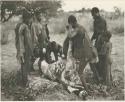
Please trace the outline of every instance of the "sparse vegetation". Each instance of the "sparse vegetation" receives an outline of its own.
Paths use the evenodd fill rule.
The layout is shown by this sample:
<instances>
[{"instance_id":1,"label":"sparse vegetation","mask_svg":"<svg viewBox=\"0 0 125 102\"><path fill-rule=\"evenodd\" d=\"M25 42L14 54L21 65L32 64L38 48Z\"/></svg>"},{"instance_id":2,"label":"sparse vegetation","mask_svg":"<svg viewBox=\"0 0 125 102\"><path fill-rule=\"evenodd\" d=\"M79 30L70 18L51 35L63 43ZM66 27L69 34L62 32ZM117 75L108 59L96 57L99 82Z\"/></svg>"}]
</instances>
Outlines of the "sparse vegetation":
<instances>
[{"instance_id":1,"label":"sparse vegetation","mask_svg":"<svg viewBox=\"0 0 125 102\"><path fill-rule=\"evenodd\" d=\"M107 19L108 27L109 31L113 32L111 33L113 34L117 34L115 35L119 34L124 35L124 17L121 16L116 19Z\"/></svg>"},{"instance_id":2,"label":"sparse vegetation","mask_svg":"<svg viewBox=\"0 0 125 102\"><path fill-rule=\"evenodd\" d=\"M55 18L51 19L49 24L50 24L49 28L51 32L51 33L58 34L65 32L65 27L67 23L67 19L69 15L71 14L75 15L78 21L87 31L88 32L92 32L93 30L93 20L91 15L90 12L79 13L73 12L75 13L68 13L70 14L65 13L62 14L64 15L58 16ZM111 34L117 34L115 35L121 34L119 35L124 35L124 15L122 14L117 17L116 17L113 15L111 15L111 17L106 16L106 13L104 13L103 17L105 18L107 22L107 26L109 31L113 33Z\"/></svg>"},{"instance_id":3,"label":"sparse vegetation","mask_svg":"<svg viewBox=\"0 0 125 102\"><path fill-rule=\"evenodd\" d=\"M21 77L20 72L17 67L16 57L15 40L15 36L14 29L19 19L18 18L20 17L16 16L14 17L13 17L8 21L4 23L0 23L1 28L1 44L5 44L0 48L2 48L0 53L1 55L2 60L1 65L1 86L2 100L4 100L3 95L6 99L10 100L10 96L11 97L13 97L11 100L18 100L23 101L23 100L27 101L32 100L37 100L42 101L47 100L68 100L66 101L73 100L80 100L78 96L71 94L67 93L61 86L56 87L46 91L42 92L38 95L34 92L34 94L30 93L30 91L25 89L26 88L21 87ZM112 88L110 92L110 95L106 96L102 92L98 92L99 86L96 85L92 83L92 75L91 71L87 65L86 71L87 70L86 74L87 82L90 83L90 88L95 89L95 93L92 94L94 95L87 98L90 100L100 100L98 99L107 100L123 100L124 98L124 79L123 81L124 73L124 40L123 36L124 32L124 15L121 11L119 16L118 14L116 18L113 11L113 15L107 16L107 13L104 13L105 11L102 12L105 14L103 15L107 22L109 31L113 34L112 41L113 44L112 55L113 60L112 69L113 78L118 80L119 84ZM48 24L50 32L50 36L51 40L54 40L62 45L64 40L66 36L64 33L65 31L65 27L67 24L67 18L70 14L74 14L77 18L79 23L85 27L88 33L91 33L93 30L93 26L92 22L93 20L91 16L89 8L88 10L82 9L82 11L76 12L72 12L68 13L62 12L55 16L50 19L49 20L49 24ZM123 35L121 36L115 36L117 35ZM117 12L119 12L118 9ZM54 36L52 35L55 34Z\"/></svg>"}]
</instances>

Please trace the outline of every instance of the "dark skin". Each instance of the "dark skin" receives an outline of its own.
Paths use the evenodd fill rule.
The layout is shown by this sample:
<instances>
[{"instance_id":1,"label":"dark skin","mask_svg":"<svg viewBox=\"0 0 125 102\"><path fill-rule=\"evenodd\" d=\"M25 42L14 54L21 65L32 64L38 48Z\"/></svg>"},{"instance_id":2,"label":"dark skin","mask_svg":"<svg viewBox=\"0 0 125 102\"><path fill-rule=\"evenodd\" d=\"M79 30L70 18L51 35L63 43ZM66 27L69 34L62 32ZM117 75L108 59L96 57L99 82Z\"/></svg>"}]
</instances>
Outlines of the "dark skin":
<instances>
[{"instance_id":1,"label":"dark skin","mask_svg":"<svg viewBox=\"0 0 125 102\"><path fill-rule=\"evenodd\" d=\"M33 59L32 63L34 63L36 59L37 58L41 57L40 58L38 62L39 69L40 73L42 73L41 68L41 61L45 60L44 59L48 62L46 63L51 63L48 57L49 57L48 54L47 48L45 48L46 50L45 54L42 50L44 49L37 48L35 49L34 50L34 55L32 61ZM40 13L36 13L36 15L35 15L38 22L40 23L42 19L41 18L41 14ZM42 39L41 41L42 36L39 36L39 40L42 44ZM34 70L33 67L32 69Z\"/></svg>"},{"instance_id":2,"label":"dark skin","mask_svg":"<svg viewBox=\"0 0 125 102\"><path fill-rule=\"evenodd\" d=\"M97 42L99 35L103 35L101 34L105 33L103 32L107 30L107 25L105 19L104 19L100 16L99 12L93 12L91 13L94 20L93 25L94 23L94 31L93 35L91 39L92 41L95 40Z\"/></svg>"},{"instance_id":3,"label":"dark skin","mask_svg":"<svg viewBox=\"0 0 125 102\"><path fill-rule=\"evenodd\" d=\"M76 53L78 54L76 55L76 59L78 58L79 62L77 63L79 67L78 68L77 70L81 81L81 80L82 84L86 90L86 91L91 92L89 91L86 83L86 80L85 80L85 74L83 72L88 62L89 63L89 60L86 60L85 56L87 57L90 58L90 56L86 56L87 55L81 54L84 53L84 52L83 53L81 49L83 49L85 52L88 53L85 51L85 49L83 49L84 48L84 42L83 41L85 41L86 42L86 47L87 47L92 45L89 44L89 41L86 40L90 40L87 37L83 37L84 33L87 33L85 32L85 29L81 29L79 28L77 21L74 21L72 20L70 21L70 20L68 22L69 22L69 27L68 26L66 28L69 29L69 27L72 27L73 29L77 29L78 26L78 30L76 35L72 37L72 41L74 41L73 39L77 38L78 40L75 40L75 42L77 42L75 43L73 42L75 44L71 46L75 46L76 43L79 43L78 45L81 45L81 47L80 48L78 48L78 50L77 50ZM68 44L70 38L67 37L67 39L64 41L64 44L63 47L64 47L64 49L63 49L64 52L63 52L64 53L64 58L68 58L66 57L67 56L67 53L65 52L66 49L68 51L67 48L68 48L68 45L69 43ZM87 49L90 51L89 54L92 54L92 52L90 48ZM83 45L81 45L81 42L78 42L82 40L83 43ZM79 56L79 55L83 57L81 57L79 58L77 57L77 55ZM82 53L77 52L77 51L80 50ZM74 49L72 49L72 52L74 52ZM75 53L73 53L73 56ZM91 59L93 56L91 56ZM91 70L93 71L94 69ZM65 48L65 46L67 47ZM80 34L82 34L80 35ZM75 56L74 57L75 58ZM86 34L85 34L86 35ZM81 35L82 35L82 36ZM78 36L79 36L79 37ZM77 38L78 37L78 38ZM83 56L82 55L83 55Z\"/></svg>"},{"instance_id":4,"label":"dark skin","mask_svg":"<svg viewBox=\"0 0 125 102\"><path fill-rule=\"evenodd\" d=\"M100 36L104 34L104 30L105 32L107 28L106 23L106 21L101 17L99 11L96 12L91 12L91 14L94 20L94 24L93 22L94 26L94 31L93 35L91 39L91 41L94 41L95 39L95 44L94 45L96 48L98 53L99 53L101 48L104 41L103 37ZM98 64L94 63L96 64L90 64L91 69L95 69L93 70L95 75L94 76L97 82L97 83L101 82L102 78L101 79L102 73L101 75L102 71L98 66ZM98 74L95 73L96 71L97 73Z\"/></svg>"},{"instance_id":5,"label":"dark skin","mask_svg":"<svg viewBox=\"0 0 125 102\"><path fill-rule=\"evenodd\" d=\"M85 68L85 66L86 66L88 62L84 60L84 58L80 60L78 72L80 79L83 85L88 92L88 88L86 84L85 76L83 72ZM72 28L76 28L77 24L77 22L69 22L69 25L73 26L72 27Z\"/></svg>"},{"instance_id":6,"label":"dark skin","mask_svg":"<svg viewBox=\"0 0 125 102\"><path fill-rule=\"evenodd\" d=\"M100 15L99 12L95 13L93 13L95 12L91 13L93 17L93 19L95 19Z\"/></svg>"},{"instance_id":7,"label":"dark skin","mask_svg":"<svg viewBox=\"0 0 125 102\"><path fill-rule=\"evenodd\" d=\"M58 44L54 41L50 42L50 45L48 47L48 49L50 53L53 52L54 53L55 61L59 60L58 59L58 56L60 56L61 58L62 52L62 46ZM59 54L60 55L58 55L58 54Z\"/></svg>"},{"instance_id":8,"label":"dark skin","mask_svg":"<svg viewBox=\"0 0 125 102\"><path fill-rule=\"evenodd\" d=\"M108 85L110 87L112 79L111 68L112 61L111 60L111 54L110 50L112 49L112 44L110 42L111 35L106 35L108 36L104 36L104 41L109 44L106 46L107 51L105 52L107 52L105 56L106 60L105 58L105 70L104 77L106 85Z\"/></svg>"},{"instance_id":9,"label":"dark skin","mask_svg":"<svg viewBox=\"0 0 125 102\"><path fill-rule=\"evenodd\" d=\"M22 83L25 87L28 80L28 76L27 76L31 71L31 61L30 57L32 56L32 48L30 47L31 48L30 51L31 52L30 55L25 54L28 53L29 51L27 53L27 49L25 52L26 53L18 52L17 57L17 59L21 65L22 77ZM28 18L23 18L23 24L24 22L27 26L28 28L32 20L30 17L26 17ZM15 31L17 35L16 36L16 43L18 43L19 39L19 33L18 35L20 26L21 25L17 26L16 27ZM30 43L32 42L29 42L30 40L29 41L28 39L29 35L28 37L23 35L27 35L27 33L25 32L26 33L20 33L20 36L21 34L24 36L21 37L24 37L24 39L28 40L28 41L28 43L26 43L25 42L24 40L23 44L24 43L29 46L30 46ZM26 31L27 30L23 29L22 31ZM18 38L18 42L17 40ZM18 47L17 48L18 50Z\"/></svg>"},{"instance_id":10,"label":"dark skin","mask_svg":"<svg viewBox=\"0 0 125 102\"><path fill-rule=\"evenodd\" d=\"M41 22L41 14L37 14L36 17L36 19L39 21L37 22Z\"/></svg>"}]
</instances>

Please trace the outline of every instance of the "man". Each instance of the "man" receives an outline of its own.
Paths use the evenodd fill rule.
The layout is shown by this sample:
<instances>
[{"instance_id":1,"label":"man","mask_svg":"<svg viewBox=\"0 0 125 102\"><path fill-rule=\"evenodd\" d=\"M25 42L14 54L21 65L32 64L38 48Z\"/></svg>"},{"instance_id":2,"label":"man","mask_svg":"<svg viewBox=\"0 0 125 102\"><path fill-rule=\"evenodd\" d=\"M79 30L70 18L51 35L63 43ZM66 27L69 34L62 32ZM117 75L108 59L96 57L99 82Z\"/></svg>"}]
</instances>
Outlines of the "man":
<instances>
[{"instance_id":1,"label":"man","mask_svg":"<svg viewBox=\"0 0 125 102\"><path fill-rule=\"evenodd\" d=\"M48 25L46 22L45 27L46 32L48 39L49 41L50 39L49 32Z\"/></svg>"},{"instance_id":2,"label":"man","mask_svg":"<svg viewBox=\"0 0 125 102\"><path fill-rule=\"evenodd\" d=\"M97 7L93 7L95 8L92 8L91 13L93 17L94 21L94 28L93 26L94 30L94 34L92 36L91 40L93 43L95 39L95 43L94 46L96 47L98 54L100 51L103 43L102 39L101 41L103 35L104 35L107 30L107 25L105 20L100 16L99 9ZM98 77L94 72L96 79L96 80L100 82L102 80L102 76L104 75L101 74L103 69L100 69L99 64L100 63L96 64L90 64L91 69L97 69L97 71L99 75ZM99 60L101 60L100 56L99 55Z\"/></svg>"},{"instance_id":3,"label":"man","mask_svg":"<svg viewBox=\"0 0 125 102\"><path fill-rule=\"evenodd\" d=\"M91 41L90 40L87 34L85 29L80 25L77 22L76 18L73 15L69 16L68 20L69 26L66 28L69 29L67 33L68 33L68 34L64 42L63 46L63 50L64 58L67 59L67 54L69 46L71 47L72 55L75 59L77 63L78 61L78 66L79 66L77 70L78 70L78 73L81 81L86 90L88 90L85 79L85 75L84 75L83 71L87 63L91 61L93 56L92 49Z\"/></svg>"},{"instance_id":4,"label":"man","mask_svg":"<svg viewBox=\"0 0 125 102\"><path fill-rule=\"evenodd\" d=\"M34 21L32 23L31 28L31 32L34 37L33 41L34 39L34 46L38 45L38 43L42 45L39 46L43 47L45 43L45 40L47 40L46 30L45 32L44 28L41 23L41 13L38 9L37 11L36 9L34 17Z\"/></svg>"},{"instance_id":5,"label":"man","mask_svg":"<svg viewBox=\"0 0 125 102\"><path fill-rule=\"evenodd\" d=\"M33 47L32 36L30 32L30 28L32 19L31 13L25 9L23 11L22 19L22 23L18 23L15 30L16 35L15 42L16 40L15 46L16 44L17 54L17 59L21 65L22 75L23 85L26 85L27 81L27 79L28 75L31 70L31 58L33 54Z\"/></svg>"},{"instance_id":6,"label":"man","mask_svg":"<svg viewBox=\"0 0 125 102\"><path fill-rule=\"evenodd\" d=\"M105 31L107 31L107 25L105 20L100 16L99 9L97 7L93 7L95 8L92 8L91 13L93 17L94 21L94 28L93 26L94 30L94 33L91 39L91 41L94 41L95 39L95 46L97 49L97 51L101 51L100 50L101 45L100 38L104 33L105 35Z\"/></svg>"},{"instance_id":7,"label":"man","mask_svg":"<svg viewBox=\"0 0 125 102\"><path fill-rule=\"evenodd\" d=\"M41 58L40 59L38 63L38 65L41 72L41 62L44 58L45 54L48 60L50 57L45 49L47 48L48 40L48 36L47 36L45 27L42 25L41 18L41 12L38 10L35 11L34 21L31 26L31 32L34 37L33 42L34 40L34 52L37 52L40 53L36 56ZM36 59L33 59L32 65L33 67L34 60ZM44 48L44 53L43 51ZM35 51L38 50L40 51Z\"/></svg>"}]
</instances>

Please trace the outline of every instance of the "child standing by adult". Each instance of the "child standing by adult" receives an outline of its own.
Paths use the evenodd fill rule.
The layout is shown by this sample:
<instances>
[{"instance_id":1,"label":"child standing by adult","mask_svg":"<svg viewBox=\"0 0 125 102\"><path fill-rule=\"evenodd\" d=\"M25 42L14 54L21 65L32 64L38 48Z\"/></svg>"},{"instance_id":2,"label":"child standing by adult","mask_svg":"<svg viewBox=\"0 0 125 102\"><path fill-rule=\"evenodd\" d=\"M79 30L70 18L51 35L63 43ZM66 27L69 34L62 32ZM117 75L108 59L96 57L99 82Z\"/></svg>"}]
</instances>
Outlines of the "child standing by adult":
<instances>
[{"instance_id":1,"label":"child standing by adult","mask_svg":"<svg viewBox=\"0 0 125 102\"><path fill-rule=\"evenodd\" d=\"M103 35L102 40L104 41L100 52L99 55L101 57L100 64L100 69L104 71L101 72L103 72L102 74L103 76L102 75L104 83L109 86L111 85L112 78L111 71L112 58L111 57L112 43L110 41L111 36L112 36L110 32L108 31Z\"/></svg>"}]
</instances>

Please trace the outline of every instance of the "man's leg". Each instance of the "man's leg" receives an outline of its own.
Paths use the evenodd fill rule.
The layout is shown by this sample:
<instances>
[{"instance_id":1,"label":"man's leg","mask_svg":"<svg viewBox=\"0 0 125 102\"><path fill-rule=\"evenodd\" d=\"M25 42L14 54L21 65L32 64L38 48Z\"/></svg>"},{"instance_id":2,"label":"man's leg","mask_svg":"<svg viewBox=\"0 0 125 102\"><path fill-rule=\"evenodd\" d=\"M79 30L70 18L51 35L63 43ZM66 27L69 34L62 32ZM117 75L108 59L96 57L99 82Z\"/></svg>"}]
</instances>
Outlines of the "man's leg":
<instances>
[{"instance_id":1,"label":"man's leg","mask_svg":"<svg viewBox=\"0 0 125 102\"><path fill-rule=\"evenodd\" d=\"M89 63L91 69L93 73L95 79L99 82L100 82L100 78L99 73L97 69L97 64L95 63Z\"/></svg>"},{"instance_id":2,"label":"man's leg","mask_svg":"<svg viewBox=\"0 0 125 102\"><path fill-rule=\"evenodd\" d=\"M37 58L33 57L31 59L31 71L35 71L34 68L34 66L33 65L36 59Z\"/></svg>"},{"instance_id":3,"label":"man's leg","mask_svg":"<svg viewBox=\"0 0 125 102\"><path fill-rule=\"evenodd\" d=\"M24 60L25 58L24 62L24 66L22 67L22 71L23 81L24 85L26 85L28 80L28 75L29 75L31 71L32 63L31 56L27 56L29 55L25 56Z\"/></svg>"},{"instance_id":4,"label":"man's leg","mask_svg":"<svg viewBox=\"0 0 125 102\"><path fill-rule=\"evenodd\" d=\"M26 86L28 79L28 66L29 68L28 63L29 65L28 60L24 55L24 64L22 60L21 66L22 78L23 87L24 86Z\"/></svg>"},{"instance_id":5,"label":"man's leg","mask_svg":"<svg viewBox=\"0 0 125 102\"><path fill-rule=\"evenodd\" d=\"M112 79L111 68L111 64L112 64L111 60L107 59L106 60L105 66L106 74L105 72L106 81L106 85L110 86L111 84Z\"/></svg>"},{"instance_id":6,"label":"man's leg","mask_svg":"<svg viewBox=\"0 0 125 102\"><path fill-rule=\"evenodd\" d=\"M41 57L38 62L38 65L41 76L43 73L41 67L41 63L43 60L43 58Z\"/></svg>"},{"instance_id":7,"label":"man's leg","mask_svg":"<svg viewBox=\"0 0 125 102\"><path fill-rule=\"evenodd\" d=\"M81 81L86 90L88 91L88 88L86 84L85 76L83 72L87 63L85 60L81 60L79 63L79 68L78 73Z\"/></svg>"},{"instance_id":8,"label":"man's leg","mask_svg":"<svg viewBox=\"0 0 125 102\"><path fill-rule=\"evenodd\" d=\"M98 67L99 74L102 79L102 83L105 83L105 72L106 74L105 65L105 58L103 56L99 56L99 60Z\"/></svg>"},{"instance_id":9,"label":"man's leg","mask_svg":"<svg viewBox=\"0 0 125 102\"><path fill-rule=\"evenodd\" d=\"M25 70L25 66L23 62L21 65L21 70L22 78L22 82L23 86L27 86L26 85L28 79L27 76L27 72Z\"/></svg>"}]
</instances>

